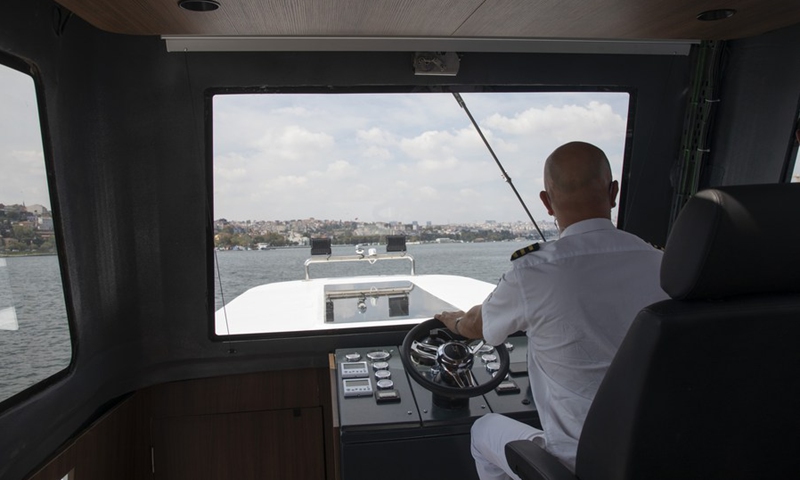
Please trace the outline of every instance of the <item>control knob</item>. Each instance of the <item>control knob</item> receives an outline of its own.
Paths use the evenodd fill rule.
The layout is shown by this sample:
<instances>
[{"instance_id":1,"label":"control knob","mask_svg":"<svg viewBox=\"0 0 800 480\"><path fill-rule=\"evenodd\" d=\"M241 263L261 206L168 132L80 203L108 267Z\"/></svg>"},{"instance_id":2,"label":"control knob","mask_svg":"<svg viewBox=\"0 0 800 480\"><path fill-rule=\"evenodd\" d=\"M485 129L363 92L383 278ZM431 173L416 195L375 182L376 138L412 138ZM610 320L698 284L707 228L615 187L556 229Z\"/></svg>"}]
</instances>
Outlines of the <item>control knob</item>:
<instances>
[{"instance_id":1,"label":"control knob","mask_svg":"<svg viewBox=\"0 0 800 480\"><path fill-rule=\"evenodd\" d=\"M389 363L384 361L379 361L381 362L374 362L372 366L374 371L387 370L389 369Z\"/></svg>"}]
</instances>

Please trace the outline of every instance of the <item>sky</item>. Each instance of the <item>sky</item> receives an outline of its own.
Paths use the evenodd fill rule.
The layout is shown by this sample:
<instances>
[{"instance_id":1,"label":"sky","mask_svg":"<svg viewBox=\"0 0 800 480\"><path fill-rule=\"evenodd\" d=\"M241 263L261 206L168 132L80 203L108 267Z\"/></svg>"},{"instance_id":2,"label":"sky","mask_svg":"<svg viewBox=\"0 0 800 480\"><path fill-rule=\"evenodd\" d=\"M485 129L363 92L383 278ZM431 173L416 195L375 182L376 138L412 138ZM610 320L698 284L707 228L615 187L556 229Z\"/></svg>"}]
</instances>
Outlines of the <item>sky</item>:
<instances>
[{"instance_id":1,"label":"sky","mask_svg":"<svg viewBox=\"0 0 800 480\"><path fill-rule=\"evenodd\" d=\"M308 218L389 222L446 224L528 220L525 213L463 109L449 93L418 93L414 94L291 94L217 95L213 100L214 176L214 217L232 220L279 220ZM549 218L537 195L543 189L542 172L544 159L559 145L574 140L588 141L601 147L609 158L616 179L621 173L628 109L628 93L466 93L461 96L536 220Z\"/></svg>"},{"instance_id":2,"label":"sky","mask_svg":"<svg viewBox=\"0 0 800 480\"><path fill-rule=\"evenodd\" d=\"M42 142L34 84L30 76L0 65L0 203L9 204L40 204L50 209L49 193L47 187Z\"/></svg>"},{"instance_id":3,"label":"sky","mask_svg":"<svg viewBox=\"0 0 800 480\"><path fill-rule=\"evenodd\" d=\"M320 219L435 224L528 221L525 213L464 111L449 93L420 93L412 94L296 94L218 95L213 99L214 181L214 217L232 220L261 220ZM616 179L621 172L628 107L628 93L463 93L462 97L536 220L549 218L539 200L544 160L556 146L576 139L597 144L608 154ZM50 209L33 81L29 76L0 65L0 203L41 204Z\"/></svg>"}]
</instances>

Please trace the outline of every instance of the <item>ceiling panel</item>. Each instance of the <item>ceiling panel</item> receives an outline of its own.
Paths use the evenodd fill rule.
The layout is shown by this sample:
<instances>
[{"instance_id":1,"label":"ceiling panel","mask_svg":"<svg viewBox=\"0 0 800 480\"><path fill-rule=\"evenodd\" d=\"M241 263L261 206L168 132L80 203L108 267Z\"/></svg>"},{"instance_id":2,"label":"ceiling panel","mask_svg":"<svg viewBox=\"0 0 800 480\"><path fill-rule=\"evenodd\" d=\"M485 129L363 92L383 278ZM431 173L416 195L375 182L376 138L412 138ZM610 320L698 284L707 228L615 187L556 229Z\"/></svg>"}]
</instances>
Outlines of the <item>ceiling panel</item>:
<instances>
[{"instance_id":1,"label":"ceiling panel","mask_svg":"<svg viewBox=\"0 0 800 480\"><path fill-rule=\"evenodd\" d=\"M62 5L98 28L117 33L148 35L213 35L427 37L624 39L723 39L747 37L800 22L800 0L467 0L219 0L221 8L212 12L191 12L179 8L176 0L57 0ZM699 12L723 7L737 9L737 14L731 18L715 22L701 22L695 18Z\"/></svg>"},{"instance_id":2,"label":"ceiling panel","mask_svg":"<svg viewBox=\"0 0 800 480\"><path fill-rule=\"evenodd\" d=\"M596 1L574 0L493 0L483 4L464 24L457 32L455 36L476 37L495 36L499 25L503 25L503 34L510 37L660 39L723 39L745 37L765 32L800 22L800 2L796 0L743 0L722 2L718 0L608 0ZM715 22L699 21L696 17L700 12L723 8L738 10L733 17Z\"/></svg>"},{"instance_id":3,"label":"ceiling panel","mask_svg":"<svg viewBox=\"0 0 800 480\"><path fill-rule=\"evenodd\" d=\"M482 0L244 0L219 0L222 5L218 10L210 12L192 12L181 9L176 0L144 0L120 2L115 0L58 0L62 5L98 28L117 33L159 35L168 34L239 35L401 36L450 36L481 5Z\"/></svg>"}]
</instances>

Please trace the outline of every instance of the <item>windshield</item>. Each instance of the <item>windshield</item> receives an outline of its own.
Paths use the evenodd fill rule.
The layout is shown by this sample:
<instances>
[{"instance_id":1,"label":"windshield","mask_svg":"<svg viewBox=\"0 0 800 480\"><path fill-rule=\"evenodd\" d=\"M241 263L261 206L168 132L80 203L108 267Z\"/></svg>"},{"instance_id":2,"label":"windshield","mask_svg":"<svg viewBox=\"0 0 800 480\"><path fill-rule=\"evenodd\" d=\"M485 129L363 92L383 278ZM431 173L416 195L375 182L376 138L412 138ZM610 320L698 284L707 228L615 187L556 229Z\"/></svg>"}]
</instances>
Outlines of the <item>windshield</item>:
<instances>
[{"instance_id":1,"label":"windshield","mask_svg":"<svg viewBox=\"0 0 800 480\"><path fill-rule=\"evenodd\" d=\"M510 265L510 253L541 239L464 110L450 93L371 94L273 94L217 95L213 97L214 186L215 310L226 319L216 323L217 335L297 330L297 323L252 318L247 329L237 331L230 307L249 289L278 282L296 281L295 290L307 289L316 279L366 275L379 276L411 275L408 262L314 263L308 267L312 281L305 281L304 263L309 257L312 238L330 238L333 256L354 255L356 245L371 245L379 255L385 253L386 236L405 236L407 253L415 258L416 277L435 274L466 277L487 285L489 290L477 288L472 303L480 302ZM621 180L627 127L629 94L624 92L494 92L462 94L463 99L548 241L557 237L557 229L539 199L544 159L559 145L576 140L594 143L607 153L615 179ZM325 293L307 293L295 298L287 285L282 293L263 288L262 297L272 304L320 296L319 328L325 328ZM455 309L465 307L444 301Z\"/></svg>"}]
</instances>

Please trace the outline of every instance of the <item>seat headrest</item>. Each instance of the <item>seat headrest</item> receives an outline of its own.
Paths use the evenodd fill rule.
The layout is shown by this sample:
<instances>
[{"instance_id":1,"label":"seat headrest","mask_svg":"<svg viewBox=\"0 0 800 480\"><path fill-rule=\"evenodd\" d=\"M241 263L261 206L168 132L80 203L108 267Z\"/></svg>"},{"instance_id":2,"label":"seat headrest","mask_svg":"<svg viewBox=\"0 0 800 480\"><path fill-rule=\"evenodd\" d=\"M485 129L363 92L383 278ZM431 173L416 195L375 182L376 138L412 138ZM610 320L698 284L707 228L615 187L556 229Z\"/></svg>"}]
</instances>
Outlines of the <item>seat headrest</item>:
<instances>
[{"instance_id":1,"label":"seat headrest","mask_svg":"<svg viewBox=\"0 0 800 480\"><path fill-rule=\"evenodd\" d=\"M675 299L717 298L747 294L800 292L800 184L772 184L725 187L701 191L687 202L675 223L666 244L661 270L661 285L665 292Z\"/></svg>"}]
</instances>

